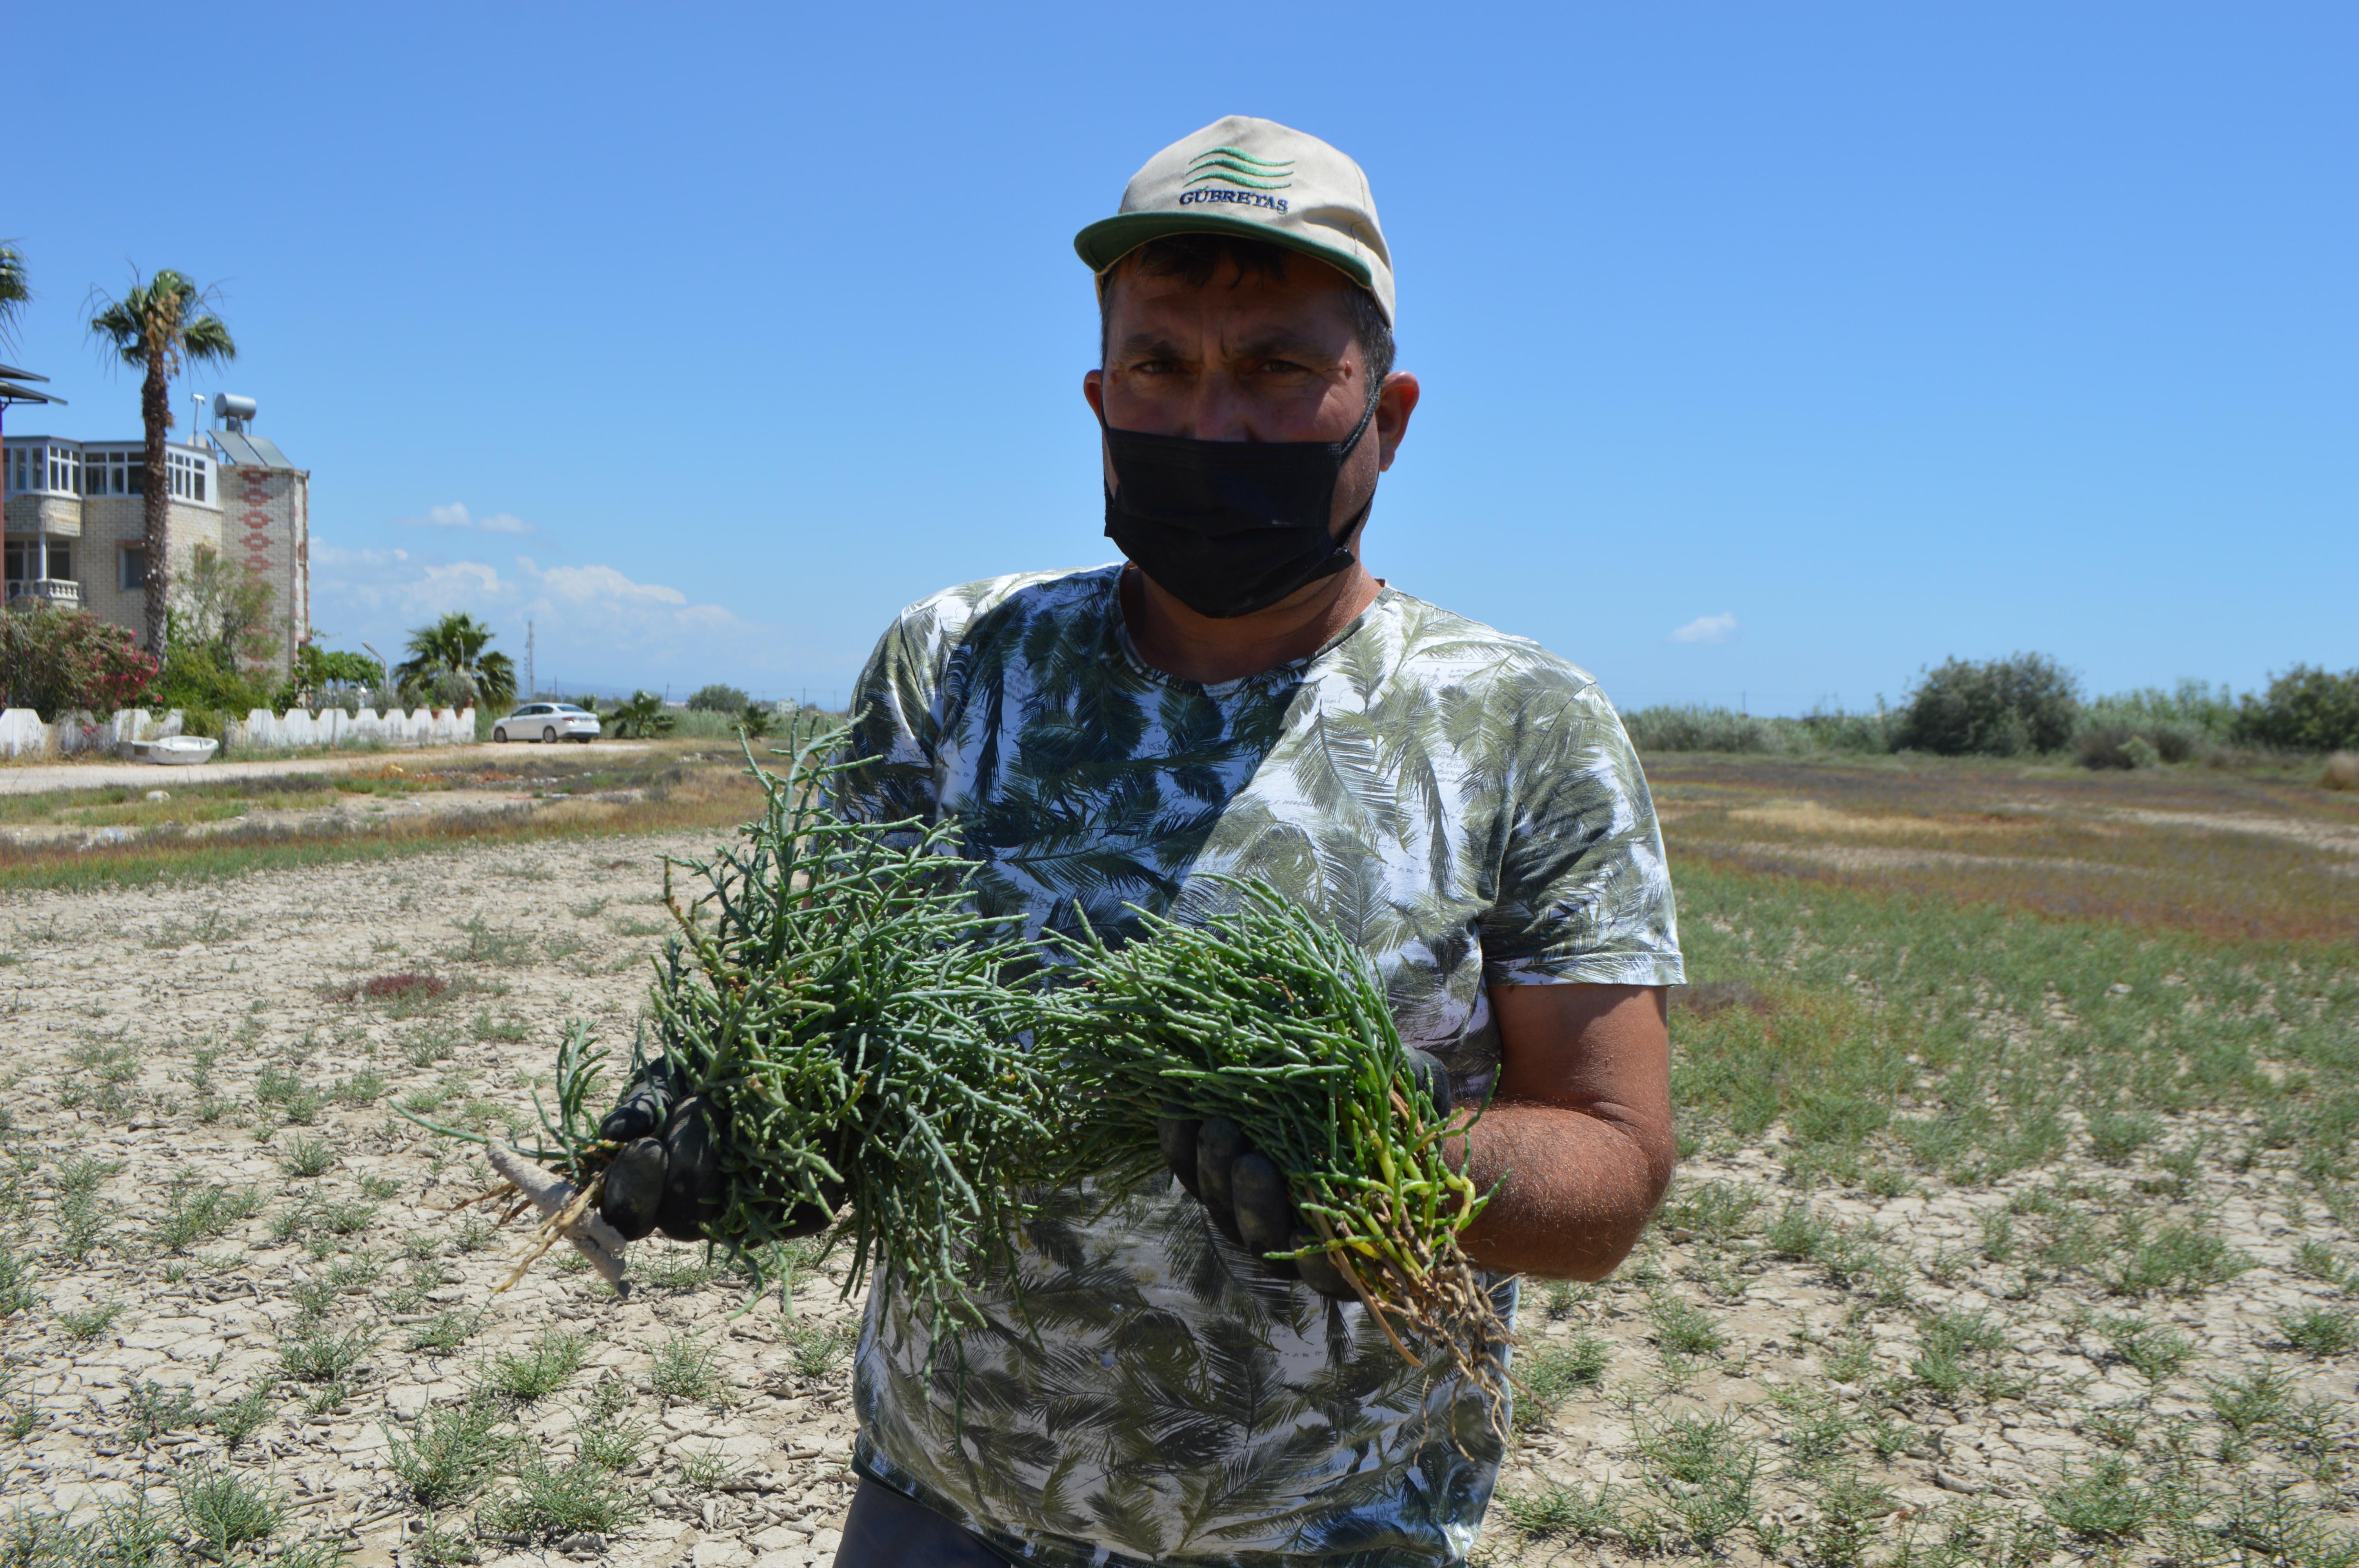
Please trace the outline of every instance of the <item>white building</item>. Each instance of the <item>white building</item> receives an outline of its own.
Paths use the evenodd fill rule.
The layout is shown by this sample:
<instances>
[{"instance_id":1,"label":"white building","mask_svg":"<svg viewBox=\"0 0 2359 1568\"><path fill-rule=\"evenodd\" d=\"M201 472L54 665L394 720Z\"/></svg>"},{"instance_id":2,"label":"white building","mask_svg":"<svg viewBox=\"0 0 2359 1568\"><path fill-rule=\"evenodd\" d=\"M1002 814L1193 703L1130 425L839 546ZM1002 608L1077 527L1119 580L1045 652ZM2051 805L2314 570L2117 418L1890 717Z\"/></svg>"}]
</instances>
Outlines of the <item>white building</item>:
<instances>
[{"instance_id":1,"label":"white building","mask_svg":"<svg viewBox=\"0 0 2359 1568\"><path fill-rule=\"evenodd\" d=\"M145 538L143 443L139 440L85 441L56 437L11 435L0 449L0 480L5 480L5 594L10 604L29 600L85 609L137 634L144 629ZM222 398L215 408L229 415L225 428L203 432L200 444L171 443L167 449L170 503L168 529L174 577L183 576L198 546L225 553L272 587L272 617L281 629L274 665L283 672L309 631L308 471L296 469L272 443L245 430L254 406L246 400Z\"/></svg>"}]
</instances>

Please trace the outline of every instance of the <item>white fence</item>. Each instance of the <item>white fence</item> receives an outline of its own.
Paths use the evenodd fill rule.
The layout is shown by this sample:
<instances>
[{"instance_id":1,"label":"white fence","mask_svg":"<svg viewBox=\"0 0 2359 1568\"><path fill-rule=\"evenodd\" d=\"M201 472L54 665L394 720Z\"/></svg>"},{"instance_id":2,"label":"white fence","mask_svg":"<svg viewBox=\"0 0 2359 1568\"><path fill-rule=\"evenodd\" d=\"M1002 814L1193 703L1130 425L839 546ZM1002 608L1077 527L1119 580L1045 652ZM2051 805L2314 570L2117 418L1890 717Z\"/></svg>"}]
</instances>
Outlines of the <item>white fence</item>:
<instances>
[{"instance_id":1,"label":"white fence","mask_svg":"<svg viewBox=\"0 0 2359 1568\"><path fill-rule=\"evenodd\" d=\"M318 748L372 742L402 748L472 743L475 739L475 709L465 709L363 710L351 714L332 708L316 715L299 708L281 716L261 708L226 725L225 749L272 750ZM181 711L174 708L158 717L146 709L125 709L103 722L83 712L63 715L55 724L44 724L33 709L0 709L0 756L13 757L121 752L132 743L180 734L184 726Z\"/></svg>"}]
</instances>

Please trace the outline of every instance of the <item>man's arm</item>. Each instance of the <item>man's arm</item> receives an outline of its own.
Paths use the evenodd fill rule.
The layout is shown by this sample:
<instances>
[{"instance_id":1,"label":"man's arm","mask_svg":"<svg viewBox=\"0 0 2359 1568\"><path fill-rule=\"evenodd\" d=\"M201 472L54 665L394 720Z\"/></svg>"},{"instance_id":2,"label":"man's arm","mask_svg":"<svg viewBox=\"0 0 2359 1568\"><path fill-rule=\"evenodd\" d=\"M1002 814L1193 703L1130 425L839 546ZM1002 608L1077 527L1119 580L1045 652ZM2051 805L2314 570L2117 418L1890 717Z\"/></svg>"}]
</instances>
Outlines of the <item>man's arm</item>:
<instances>
[{"instance_id":1,"label":"man's arm","mask_svg":"<svg viewBox=\"0 0 2359 1568\"><path fill-rule=\"evenodd\" d=\"M1472 1173L1479 1190L1498 1189L1462 1239L1471 1260L1489 1270L1581 1280L1604 1279L1630 1251L1669 1184L1677 1158L1669 1090L1666 991L1661 986L1524 984L1493 986L1488 993L1503 1047L1498 1090L1472 1135Z\"/></svg>"}]
</instances>

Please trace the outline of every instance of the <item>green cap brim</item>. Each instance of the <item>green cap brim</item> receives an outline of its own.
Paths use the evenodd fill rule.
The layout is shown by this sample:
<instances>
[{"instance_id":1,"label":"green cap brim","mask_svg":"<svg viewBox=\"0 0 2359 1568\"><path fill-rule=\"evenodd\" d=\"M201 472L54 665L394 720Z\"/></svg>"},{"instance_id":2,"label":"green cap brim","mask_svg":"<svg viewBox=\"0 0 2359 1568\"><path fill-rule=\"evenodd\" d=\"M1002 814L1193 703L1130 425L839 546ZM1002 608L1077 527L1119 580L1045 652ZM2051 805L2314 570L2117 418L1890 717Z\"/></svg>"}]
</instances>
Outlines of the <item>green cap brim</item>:
<instances>
[{"instance_id":1,"label":"green cap brim","mask_svg":"<svg viewBox=\"0 0 2359 1568\"><path fill-rule=\"evenodd\" d=\"M1146 211L1118 215L1086 226L1074 237L1075 251L1093 273L1101 274L1132 251L1154 239L1182 233L1216 232L1261 241L1295 250L1332 265L1364 288L1373 288L1372 271L1364 260L1348 251L1321 245L1302 236L1252 221L1165 211Z\"/></svg>"}]
</instances>

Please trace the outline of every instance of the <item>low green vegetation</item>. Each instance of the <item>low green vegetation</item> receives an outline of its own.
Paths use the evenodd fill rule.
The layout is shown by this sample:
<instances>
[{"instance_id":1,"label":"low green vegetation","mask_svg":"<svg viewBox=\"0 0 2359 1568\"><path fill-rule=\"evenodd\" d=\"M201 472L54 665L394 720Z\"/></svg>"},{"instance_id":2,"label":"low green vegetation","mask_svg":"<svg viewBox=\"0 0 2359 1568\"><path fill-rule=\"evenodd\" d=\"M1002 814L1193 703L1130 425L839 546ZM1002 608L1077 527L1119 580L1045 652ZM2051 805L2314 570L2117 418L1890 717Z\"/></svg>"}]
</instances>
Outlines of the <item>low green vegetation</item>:
<instances>
[{"instance_id":1,"label":"low green vegetation","mask_svg":"<svg viewBox=\"0 0 2359 1568\"><path fill-rule=\"evenodd\" d=\"M652 1390L662 1399L685 1402L709 1401L722 1390L717 1350L710 1343L689 1335L676 1335L652 1349L647 1374Z\"/></svg>"},{"instance_id":2,"label":"low green vegetation","mask_svg":"<svg viewBox=\"0 0 2359 1568\"><path fill-rule=\"evenodd\" d=\"M587 1336L552 1328L544 1332L523 1352L500 1352L482 1363L477 1373L483 1388L521 1404L543 1399L563 1386L587 1360L591 1346Z\"/></svg>"},{"instance_id":3,"label":"low green vegetation","mask_svg":"<svg viewBox=\"0 0 2359 1568\"><path fill-rule=\"evenodd\" d=\"M535 1541L550 1541L577 1532L611 1533L641 1516L642 1507L605 1467L581 1460L562 1465L538 1457L527 1462L517 1474L514 1489L480 1509L477 1523L484 1532L498 1536L520 1536Z\"/></svg>"},{"instance_id":4,"label":"low green vegetation","mask_svg":"<svg viewBox=\"0 0 2359 1568\"><path fill-rule=\"evenodd\" d=\"M155 1246L167 1252L184 1252L197 1244L221 1237L260 1212L266 1199L253 1188L234 1190L207 1184L185 1173L174 1178L167 1192L165 1215L153 1224L150 1238Z\"/></svg>"},{"instance_id":5,"label":"low green vegetation","mask_svg":"<svg viewBox=\"0 0 2359 1568\"><path fill-rule=\"evenodd\" d=\"M522 1446L522 1438L508 1423L498 1403L479 1397L464 1404L424 1411L406 1434L391 1426L385 1428L389 1465L411 1501L430 1510L465 1502L474 1498Z\"/></svg>"},{"instance_id":6,"label":"low green vegetation","mask_svg":"<svg viewBox=\"0 0 2359 1568\"><path fill-rule=\"evenodd\" d=\"M1791 755L1923 753L1930 756L2065 757L2091 769L2135 769L2192 762L2245 767L2359 748L2359 669L2336 674L2302 665L2275 677L2264 691L2237 696L2199 681L2096 697L2084 697L2074 676L2045 654L2020 654L1983 662L1952 658L1927 670L1901 706L1865 712L1818 711L1798 718L1771 718L1712 706L1664 706L1634 710L1624 720L1642 753L1701 752Z\"/></svg>"},{"instance_id":7,"label":"low green vegetation","mask_svg":"<svg viewBox=\"0 0 2359 1568\"><path fill-rule=\"evenodd\" d=\"M1922 892L1895 874L1816 877L1690 852L1680 870L1682 936L1694 984L1673 995L1674 1076L1687 1160L1638 1253L1602 1286L1526 1290L1516 1363L1516 1441L1502 1482L1495 1563L1539 1564L1582 1551L1858 1568L2033 1568L2059 1555L2144 1568L2242 1561L2317 1568L2359 1565L2359 1513L2351 1498L2359 1422L2339 1393L2359 1345L2359 951L2348 941L2201 931L2022 910L1984 885ZM2224 1353L2216 1338L2225 1300L2268 1301L2252 1281L2268 1273L2306 1297ZM2041 1432L2012 1459L2037 1481L2024 1491L1993 1480L1962 1433ZM1605 1421L1633 1433L1606 1470L1593 1453L1575 1480L1559 1442ZM1603 1332L1621 1347L1613 1379L1561 1375ZM1790 1330L1776 1343L1739 1336L1740 1312L1757 1324L1773 1303ZM1900 1508L1901 1488L1939 1475L1951 1500ZM2312 929L2352 914L2354 895L2328 888ZM1840 820L1876 825L1918 819L1872 816L1860 791ZM1751 834L1803 813L1771 797ZM2191 902L2192 889L2148 886L2142 897ZM1674 816L1673 855L1694 818Z\"/></svg>"}]
</instances>

